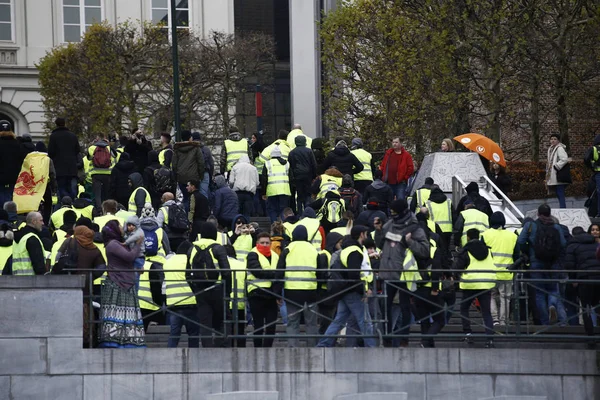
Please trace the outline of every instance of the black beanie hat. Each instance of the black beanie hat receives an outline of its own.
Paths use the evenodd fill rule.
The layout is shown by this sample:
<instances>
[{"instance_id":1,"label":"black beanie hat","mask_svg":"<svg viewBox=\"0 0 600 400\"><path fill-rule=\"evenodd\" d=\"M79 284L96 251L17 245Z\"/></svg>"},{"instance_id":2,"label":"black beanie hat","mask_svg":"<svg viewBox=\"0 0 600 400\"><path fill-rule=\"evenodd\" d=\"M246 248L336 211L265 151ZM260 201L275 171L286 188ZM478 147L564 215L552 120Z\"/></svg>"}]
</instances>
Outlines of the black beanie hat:
<instances>
[{"instance_id":1,"label":"black beanie hat","mask_svg":"<svg viewBox=\"0 0 600 400\"><path fill-rule=\"evenodd\" d=\"M211 239L216 240L217 236L217 229L215 225L214 224L205 222L201 224L200 228L200 232L201 238L206 239Z\"/></svg>"},{"instance_id":2,"label":"black beanie hat","mask_svg":"<svg viewBox=\"0 0 600 400\"><path fill-rule=\"evenodd\" d=\"M406 199L398 199L393 201L390 205L390 209L394 211L395 213L399 215L403 215L407 210L408 209L408 205Z\"/></svg>"},{"instance_id":3,"label":"black beanie hat","mask_svg":"<svg viewBox=\"0 0 600 400\"><path fill-rule=\"evenodd\" d=\"M500 228L500 227L504 228L506 221L505 217L503 213L499 211L496 211L491 215L489 219L490 225L493 228Z\"/></svg>"}]
</instances>

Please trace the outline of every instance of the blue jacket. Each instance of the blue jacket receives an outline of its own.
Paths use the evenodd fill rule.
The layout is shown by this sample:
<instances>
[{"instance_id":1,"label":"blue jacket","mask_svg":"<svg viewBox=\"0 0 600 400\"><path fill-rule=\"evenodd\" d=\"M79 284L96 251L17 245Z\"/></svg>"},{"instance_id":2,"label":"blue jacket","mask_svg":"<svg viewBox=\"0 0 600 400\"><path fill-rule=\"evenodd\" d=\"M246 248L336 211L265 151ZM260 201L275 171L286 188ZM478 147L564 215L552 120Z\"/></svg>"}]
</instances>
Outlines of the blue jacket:
<instances>
[{"instance_id":1,"label":"blue jacket","mask_svg":"<svg viewBox=\"0 0 600 400\"><path fill-rule=\"evenodd\" d=\"M214 214L218 219L231 220L237 215L239 214L239 204L237 194L228 186L222 186L217 189L214 193L214 206L213 210Z\"/></svg>"},{"instance_id":2,"label":"blue jacket","mask_svg":"<svg viewBox=\"0 0 600 400\"><path fill-rule=\"evenodd\" d=\"M529 221L531 222L526 222L518 238L517 243L519 245L521 252L528 254L532 268L549 269L553 266L548 266L545 262L538 260L535 256L534 245L537 232L537 221ZM539 222L547 224L552 223L555 229L556 229L560 232L561 248L561 256L564 254L567 242L564 235L563 231L560 226L548 217L540 217ZM557 260L558 263L561 260Z\"/></svg>"}]
</instances>

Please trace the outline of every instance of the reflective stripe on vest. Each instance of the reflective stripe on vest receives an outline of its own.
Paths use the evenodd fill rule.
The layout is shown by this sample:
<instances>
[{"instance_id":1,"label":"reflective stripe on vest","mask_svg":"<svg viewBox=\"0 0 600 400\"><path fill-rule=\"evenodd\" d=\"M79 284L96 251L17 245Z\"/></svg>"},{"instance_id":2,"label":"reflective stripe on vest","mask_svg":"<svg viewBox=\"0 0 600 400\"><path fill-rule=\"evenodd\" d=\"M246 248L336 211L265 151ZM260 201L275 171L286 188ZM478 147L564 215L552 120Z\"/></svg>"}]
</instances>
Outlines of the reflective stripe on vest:
<instances>
[{"instance_id":1,"label":"reflective stripe on vest","mask_svg":"<svg viewBox=\"0 0 600 400\"><path fill-rule=\"evenodd\" d=\"M418 265L413 253L410 249L406 249L405 258L403 262L403 270L400 275L400 281L405 282L408 290L414 292L417 288L417 281L420 280L420 275L418 269Z\"/></svg>"},{"instance_id":2,"label":"reflective stripe on vest","mask_svg":"<svg viewBox=\"0 0 600 400\"><path fill-rule=\"evenodd\" d=\"M22 237L19 242L13 242L13 248L12 275L35 275L31 259L26 247L28 239L34 237L38 240L42 250L44 249L43 244L38 236L31 232Z\"/></svg>"},{"instance_id":3,"label":"reflective stripe on vest","mask_svg":"<svg viewBox=\"0 0 600 400\"><path fill-rule=\"evenodd\" d=\"M313 218L306 217L298 221L297 225L301 225L306 227L307 232L308 236L307 236L309 240L318 251L320 251L322 246L322 239L321 235L319 231L320 225L320 220ZM293 240L291 236L289 237Z\"/></svg>"},{"instance_id":4,"label":"reflective stripe on vest","mask_svg":"<svg viewBox=\"0 0 600 400\"><path fill-rule=\"evenodd\" d=\"M416 207L419 208L425 205L427 201L428 201L430 196L431 190L426 188L420 188L422 189L417 189L415 193L416 201Z\"/></svg>"},{"instance_id":5,"label":"reflective stripe on vest","mask_svg":"<svg viewBox=\"0 0 600 400\"><path fill-rule=\"evenodd\" d=\"M149 276L149 272L152 262L146 261L144 264L144 273L141 274L139 280L138 299L140 308L143 309L154 311L158 310L160 307L153 301L150 285Z\"/></svg>"},{"instance_id":6,"label":"reflective stripe on vest","mask_svg":"<svg viewBox=\"0 0 600 400\"><path fill-rule=\"evenodd\" d=\"M103 228L109 221L113 220L117 220L122 226L124 221L120 218L114 215L104 215L102 216L98 216L93 219L94 223L98 224L100 230L101 232Z\"/></svg>"},{"instance_id":7,"label":"reflective stripe on vest","mask_svg":"<svg viewBox=\"0 0 600 400\"><path fill-rule=\"evenodd\" d=\"M163 267L165 279L166 292L166 302L167 306L196 305L196 298L186 279L185 273L187 262L187 256L184 254L176 254L164 262Z\"/></svg>"},{"instance_id":8,"label":"reflective stripe on vest","mask_svg":"<svg viewBox=\"0 0 600 400\"><path fill-rule=\"evenodd\" d=\"M245 261L240 261L236 259L229 257L229 260L232 277L232 290L230 293L230 298L232 299L229 303L229 308L233 310L234 304L237 304L236 309L239 310L245 310L246 306L245 299L246 264Z\"/></svg>"},{"instance_id":9,"label":"reflective stripe on vest","mask_svg":"<svg viewBox=\"0 0 600 400\"><path fill-rule=\"evenodd\" d=\"M311 243L302 241L291 242L288 246L289 252L286 257L285 283L284 288L287 290L317 290L317 282L316 273L318 252Z\"/></svg>"},{"instance_id":10,"label":"reflective stripe on vest","mask_svg":"<svg viewBox=\"0 0 600 400\"><path fill-rule=\"evenodd\" d=\"M233 244L233 246L236 251L236 258L240 261L245 262L248 254L252 249L252 236L249 234L244 234L239 236L238 236L236 240Z\"/></svg>"},{"instance_id":11,"label":"reflective stripe on vest","mask_svg":"<svg viewBox=\"0 0 600 400\"><path fill-rule=\"evenodd\" d=\"M266 192L266 196L286 195L290 196L291 194L289 182L289 162L282 166L278 160L269 160L264 164L267 169L268 177Z\"/></svg>"},{"instance_id":12,"label":"reflective stripe on vest","mask_svg":"<svg viewBox=\"0 0 600 400\"><path fill-rule=\"evenodd\" d=\"M250 293L257 288L264 288L266 289L271 288L273 282L269 279L258 279L252 274L250 270L247 270L246 280L247 282L247 292ZM271 253L271 262L263 255L256 250L254 247L251 252L252 252L258 255L258 260L262 270L275 270L279 259L279 257L273 250Z\"/></svg>"},{"instance_id":13,"label":"reflective stripe on vest","mask_svg":"<svg viewBox=\"0 0 600 400\"><path fill-rule=\"evenodd\" d=\"M66 207L63 207L53 213L50 217L50 219L55 230L61 228L64 223L64 215L66 211L71 210L76 211L70 206Z\"/></svg>"},{"instance_id":14,"label":"reflective stripe on vest","mask_svg":"<svg viewBox=\"0 0 600 400\"><path fill-rule=\"evenodd\" d=\"M159 153L158 157L159 159L159 163L163 166L167 167L165 164L166 152L169 151L173 152L174 151L170 148L169 147L162 149Z\"/></svg>"},{"instance_id":15,"label":"reflective stripe on vest","mask_svg":"<svg viewBox=\"0 0 600 400\"><path fill-rule=\"evenodd\" d=\"M88 171L90 175L110 175L112 168L115 164L109 147L104 147L109 153L111 161L111 166L108 168L98 168L93 165L93 158L94 152L97 146L93 145L89 147L88 151L90 159L89 166L89 171Z\"/></svg>"},{"instance_id":16,"label":"reflective stripe on vest","mask_svg":"<svg viewBox=\"0 0 600 400\"><path fill-rule=\"evenodd\" d=\"M5 266L8 260L12 255L13 254L13 250L12 245L10 246L0 246L0 275L2 275L2 270Z\"/></svg>"},{"instance_id":17,"label":"reflective stripe on vest","mask_svg":"<svg viewBox=\"0 0 600 400\"><path fill-rule=\"evenodd\" d=\"M512 232L501 229L489 229L481 235L487 246L490 247L495 265L498 270L495 277L499 280L512 280L513 274L506 269L513 264L513 254L517 241L518 237Z\"/></svg>"},{"instance_id":18,"label":"reflective stripe on vest","mask_svg":"<svg viewBox=\"0 0 600 400\"><path fill-rule=\"evenodd\" d=\"M226 155L227 171L231 171L232 168L237 162L243 154L248 154L248 141L243 139L236 141L225 139L224 143L226 151Z\"/></svg>"},{"instance_id":19,"label":"reflective stripe on vest","mask_svg":"<svg viewBox=\"0 0 600 400\"><path fill-rule=\"evenodd\" d=\"M452 223L452 202L448 199L443 203L436 203L428 200L425 204L429 212L431 220L439 225L442 232L445 233L451 233L453 228Z\"/></svg>"},{"instance_id":20,"label":"reflective stripe on vest","mask_svg":"<svg viewBox=\"0 0 600 400\"><path fill-rule=\"evenodd\" d=\"M490 289L495 286L496 273L494 272L496 268L491 254L488 250L488 255L486 259L480 261L475 258L469 253L470 262L465 272L462 274L459 286L461 290L481 290Z\"/></svg>"},{"instance_id":21,"label":"reflective stripe on vest","mask_svg":"<svg viewBox=\"0 0 600 400\"><path fill-rule=\"evenodd\" d=\"M149 192L143 187L137 187L132 193L129 199L128 204L128 211L136 213L137 211L137 206L135 202L135 198L138 191L141 190L145 192L145 198L144 203L151 203L151 198Z\"/></svg>"},{"instance_id":22,"label":"reflective stripe on vest","mask_svg":"<svg viewBox=\"0 0 600 400\"><path fill-rule=\"evenodd\" d=\"M287 141L285 140L278 139L270 145L266 147L256 159L255 161L255 165L258 171L259 175L261 174L264 166L267 161L271 159L271 153L273 149L278 145L281 153L281 158L287 160L291 150L287 143Z\"/></svg>"},{"instance_id":23,"label":"reflective stripe on vest","mask_svg":"<svg viewBox=\"0 0 600 400\"><path fill-rule=\"evenodd\" d=\"M361 163L364 168L360 173L354 175L354 181L373 181L373 175L372 171L371 166L372 155L365 150L361 148L362 149L356 149L351 151Z\"/></svg>"},{"instance_id":24,"label":"reflective stripe on vest","mask_svg":"<svg viewBox=\"0 0 600 400\"><path fill-rule=\"evenodd\" d=\"M341 187L342 183L342 177L335 177L325 174L320 175L321 180L319 192L316 199L320 199L324 197L326 193L332 190L337 190Z\"/></svg>"},{"instance_id":25,"label":"reflective stripe on vest","mask_svg":"<svg viewBox=\"0 0 600 400\"><path fill-rule=\"evenodd\" d=\"M465 246L467 242L467 231L474 228L479 230L481 234L482 233L489 229L489 219L488 215L476 209L473 208L466 210L460 212L464 219L464 223L462 235L461 240L461 245Z\"/></svg>"}]
</instances>

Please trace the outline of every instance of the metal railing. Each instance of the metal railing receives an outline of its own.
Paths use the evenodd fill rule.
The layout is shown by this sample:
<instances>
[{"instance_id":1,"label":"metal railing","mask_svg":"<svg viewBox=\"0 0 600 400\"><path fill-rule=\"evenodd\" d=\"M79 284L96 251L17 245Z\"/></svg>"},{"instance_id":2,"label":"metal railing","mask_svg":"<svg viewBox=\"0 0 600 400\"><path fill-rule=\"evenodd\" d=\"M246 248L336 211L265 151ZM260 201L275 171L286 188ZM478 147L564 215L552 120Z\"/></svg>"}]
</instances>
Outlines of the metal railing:
<instances>
[{"instance_id":1,"label":"metal railing","mask_svg":"<svg viewBox=\"0 0 600 400\"><path fill-rule=\"evenodd\" d=\"M496 288L469 291L459 290L460 279L453 280L454 284L443 284L444 280L432 281L432 288L440 289L435 295L422 282L418 282L416 291L409 290L405 282L374 279L371 294L362 298L363 315L371 329L360 331L356 323L345 324L346 332L314 333L265 333L265 329L284 323L281 311L273 321L261 326L252 323L253 329L248 331L248 314L235 312L241 302L243 311L248 311L248 296L243 299L230 295L238 290L235 274L247 274L242 270L231 270L231 290L225 282L193 281L191 287L201 282L206 287L195 289L180 301L193 297L200 303L211 301L220 303L212 310L220 314L216 321L222 321L222 326L202 323L198 313L192 317L187 313L183 314L176 303L169 306L162 302L155 311L146 311L141 319L147 322L158 316L168 317L173 315L199 328L200 334L187 337L202 343L202 347L234 347L249 339L275 339L279 341L316 340L326 338L350 340L353 344L358 340L373 339L380 345L404 345L409 339L420 340L424 343L432 339L455 341L475 339L517 342L535 341L586 342L592 339L582 329L569 326L581 318L593 320L600 309L600 304L591 305L581 304L571 289L566 297L566 285L596 285L600 290L600 279L568 279L566 275L588 271L552 270L515 270L511 281L472 280L472 271L469 282L484 283L499 282L510 285L513 289L510 297L505 298L508 321L504 324L491 324L482 319L473 300L492 295ZM285 287L285 280L273 279L271 288L256 288L279 303L284 303L295 310L287 318L304 313L314 314L321 324L329 326L335 319L335 314L323 312L349 293L354 293L366 283L339 279L320 280L317 284L342 282L347 285L338 293L330 293L320 290L317 299L308 303L298 303L276 287ZM103 322L94 311L101 307L98 286L94 287L91 270L78 270L77 273L86 273L91 294L84 296L84 302L89 308L89 318L83 323L88 325L86 343L90 346L96 342L97 329ZM536 309L532 305L536 297L547 297L558 310L560 319L543 325L536 323ZM442 316L444 329L435 333L427 333L424 328L438 320ZM465 271L445 270L428 271L458 276ZM398 309L410 310L410 317L398 317ZM531 279L530 272L548 275L543 279ZM248 287L256 284L245 279L244 290L247 296ZM565 304L570 311L566 316L561 312ZM154 280L150 283L162 285L167 282ZM454 286L454 295L463 293L453 300L451 290ZM398 303L391 297L397 293L399 298ZM488 309L480 304L480 310ZM497 272L492 270L477 273ZM170 337L181 339L181 335ZM128 270L115 272L133 272ZM420 327L421 332L414 332Z\"/></svg>"}]
</instances>

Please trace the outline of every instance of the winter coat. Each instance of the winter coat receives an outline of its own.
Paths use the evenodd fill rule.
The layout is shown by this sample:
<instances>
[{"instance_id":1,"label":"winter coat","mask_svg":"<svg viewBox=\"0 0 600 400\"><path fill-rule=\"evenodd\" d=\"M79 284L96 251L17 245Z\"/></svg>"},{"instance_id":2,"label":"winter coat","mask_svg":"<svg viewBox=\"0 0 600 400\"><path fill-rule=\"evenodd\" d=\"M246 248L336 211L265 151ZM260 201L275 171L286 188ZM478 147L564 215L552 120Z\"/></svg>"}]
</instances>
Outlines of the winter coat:
<instances>
[{"instance_id":1,"label":"winter coat","mask_svg":"<svg viewBox=\"0 0 600 400\"><path fill-rule=\"evenodd\" d=\"M414 164L411 156L402 146L400 157L400 161L397 170L396 182L398 183L407 182L409 178L410 178L414 171ZM388 173L389 169L389 160L394 150L393 148L387 150L384 155L384 157L380 166L380 169L383 173L383 177L382 181L389 182L389 177Z\"/></svg>"},{"instance_id":2,"label":"winter coat","mask_svg":"<svg viewBox=\"0 0 600 400\"><path fill-rule=\"evenodd\" d=\"M129 153L131 159L134 163L136 167L136 171L143 174L143 171L148 164L148 152L152 150L152 144L143 136L140 137L141 143L137 143L137 139L133 139L129 140L124 150L125 152Z\"/></svg>"},{"instance_id":3,"label":"winter coat","mask_svg":"<svg viewBox=\"0 0 600 400\"><path fill-rule=\"evenodd\" d=\"M594 237L588 233L585 233L572 237L569 241L567 246L565 264L563 268L573 270L586 270L583 272L573 273L572 279L596 279L600 278L600 261L596 257L596 250L598 246Z\"/></svg>"},{"instance_id":4,"label":"winter coat","mask_svg":"<svg viewBox=\"0 0 600 400\"><path fill-rule=\"evenodd\" d=\"M144 232L141 227L140 220L137 216L134 215L127 218L127 219L123 227L124 234L123 236L125 245L132 249L136 246L139 239L145 237ZM143 258L145 250L145 244L143 240L139 247L140 251L138 256ZM132 225L136 228L131 232L128 231L128 225Z\"/></svg>"},{"instance_id":5,"label":"winter coat","mask_svg":"<svg viewBox=\"0 0 600 400\"><path fill-rule=\"evenodd\" d=\"M479 240L471 240L465 244L465 245L458 253L454 261L453 269L462 270L466 270L470 264L470 260L469 253L477 260L481 261L485 260L488 256L490 250L483 241Z\"/></svg>"},{"instance_id":6,"label":"winter coat","mask_svg":"<svg viewBox=\"0 0 600 400\"><path fill-rule=\"evenodd\" d=\"M546 173L546 184L549 186L555 186L561 184L568 184L566 183L558 182L557 177L557 170L561 169L570 161L566 151L566 146L562 143L558 143L554 149L552 146L548 149L548 153Z\"/></svg>"},{"instance_id":7,"label":"winter coat","mask_svg":"<svg viewBox=\"0 0 600 400\"><path fill-rule=\"evenodd\" d=\"M342 145L336 147L328 154L320 168L321 172L327 170L329 167L334 166L344 175L348 174L352 176L361 172L364 168L363 164L358 159L349 149L347 146Z\"/></svg>"},{"instance_id":8,"label":"winter coat","mask_svg":"<svg viewBox=\"0 0 600 400\"><path fill-rule=\"evenodd\" d=\"M384 225L387 221L387 217L384 212L377 209L368 209L361 212L358 217L354 222L355 225L362 225L367 226L372 229L374 229L374 222L375 218L379 217L381 221Z\"/></svg>"},{"instance_id":9,"label":"winter coat","mask_svg":"<svg viewBox=\"0 0 600 400\"><path fill-rule=\"evenodd\" d=\"M140 229L147 231L151 231L159 228L159 226L156 218L152 217L148 217L140 219ZM171 253L170 243L167 235L163 233L161 244L165 254Z\"/></svg>"},{"instance_id":10,"label":"winter coat","mask_svg":"<svg viewBox=\"0 0 600 400\"><path fill-rule=\"evenodd\" d=\"M510 177L506 172L502 171L497 175L492 171L489 175L490 180L505 194L509 194L507 193L511 190L512 181ZM495 192L496 196L499 194Z\"/></svg>"},{"instance_id":11,"label":"winter coat","mask_svg":"<svg viewBox=\"0 0 600 400\"><path fill-rule=\"evenodd\" d=\"M49 139L48 153L49 157L53 160L58 178L65 177L77 177L77 166L80 150L80 146L76 135L70 131L65 127L59 127L52 132Z\"/></svg>"},{"instance_id":12,"label":"winter coat","mask_svg":"<svg viewBox=\"0 0 600 400\"><path fill-rule=\"evenodd\" d=\"M21 151L24 157L28 154L36 151L36 149L31 137L32 136L26 135L28 136L24 136L20 137L20 141Z\"/></svg>"},{"instance_id":13,"label":"winter coat","mask_svg":"<svg viewBox=\"0 0 600 400\"><path fill-rule=\"evenodd\" d=\"M0 132L0 186L7 185L7 184L14 185L19 175L24 158L20 145L13 132Z\"/></svg>"},{"instance_id":14,"label":"winter coat","mask_svg":"<svg viewBox=\"0 0 600 400\"><path fill-rule=\"evenodd\" d=\"M250 162L249 157L244 153L230 171L229 182L234 191L246 191L254 194L260 182L258 172L254 166Z\"/></svg>"},{"instance_id":15,"label":"winter coat","mask_svg":"<svg viewBox=\"0 0 600 400\"><path fill-rule=\"evenodd\" d=\"M199 142L190 141L186 142L179 142L174 145L174 154L172 164L173 170L176 175L177 182L184 185L191 180L195 180L202 181L205 169L205 163L203 153Z\"/></svg>"},{"instance_id":16,"label":"winter coat","mask_svg":"<svg viewBox=\"0 0 600 400\"><path fill-rule=\"evenodd\" d=\"M215 182L217 185L217 189L214 193L214 201L213 214L220 220L232 221L239 211L239 202L236 193L230 188L222 175L220 175L215 178Z\"/></svg>"},{"instance_id":17,"label":"winter coat","mask_svg":"<svg viewBox=\"0 0 600 400\"><path fill-rule=\"evenodd\" d=\"M291 151L288 157L288 162L290 163L290 167L294 172L294 181L311 182L316 176L317 170L317 166L314 154L312 150L306 146L306 136L300 135L295 137L295 143L296 147Z\"/></svg>"},{"instance_id":18,"label":"winter coat","mask_svg":"<svg viewBox=\"0 0 600 400\"><path fill-rule=\"evenodd\" d=\"M129 289L136 283L136 275L133 264L135 259L139 256L140 250L140 245L136 245L131 249L116 240L112 240L105 245L107 263L108 279L109 279L123 289Z\"/></svg>"},{"instance_id":19,"label":"winter coat","mask_svg":"<svg viewBox=\"0 0 600 400\"><path fill-rule=\"evenodd\" d=\"M536 239L537 231L539 223L546 225L552 225L560 232L561 249L565 249L567 241L564 236L561 228L554 217L539 216L537 220L531 221L525 223L517 240L517 244L519 245L521 253L528 254L532 268L545 268L549 269L547 263L537 259L535 255L534 246Z\"/></svg>"},{"instance_id":20,"label":"winter coat","mask_svg":"<svg viewBox=\"0 0 600 400\"><path fill-rule=\"evenodd\" d=\"M196 190L190 194L190 211L188 215L188 218L191 224L195 221L200 221L205 222L210 215L210 207L209 200L198 190Z\"/></svg>"},{"instance_id":21,"label":"winter coat","mask_svg":"<svg viewBox=\"0 0 600 400\"><path fill-rule=\"evenodd\" d=\"M151 196L152 202L153 207L157 208L158 205L160 205L160 200L162 193L159 193L156 188L156 182L154 174L155 171L161 168L161 165L158 160L158 152L154 151L150 151L148 154L148 166L144 169L143 173L143 177L144 187L147 189Z\"/></svg>"},{"instance_id":22,"label":"winter coat","mask_svg":"<svg viewBox=\"0 0 600 400\"><path fill-rule=\"evenodd\" d=\"M135 164L130 159L128 153L123 153L120 158L119 162L114 166L111 172L109 198L116 200L117 202L126 207L132 191L128 184L128 178L135 170Z\"/></svg>"},{"instance_id":23,"label":"winter coat","mask_svg":"<svg viewBox=\"0 0 600 400\"><path fill-rule=\"evenodd\" d=\"M205 172L209 172L209 180L213 178L214 172L214 158L213 158L211 150L206 146L201 143L200 145L204 159L205 167Z\"/></svg>"},{"instance_id":24,"label":"winter coat","mask_svg":"<svg viewBox=\"0 0 600 400\"><path fill-rule=\"evenodd\" d=\"M369 200L373 198L377 201L380 206L380 209L385 209L386 211L393 200L394 194L390 186L383 182L382 180L376 179L373 183L366 187L363 196L363 203L366 204Z\"/></svg>"}]
</instances>

